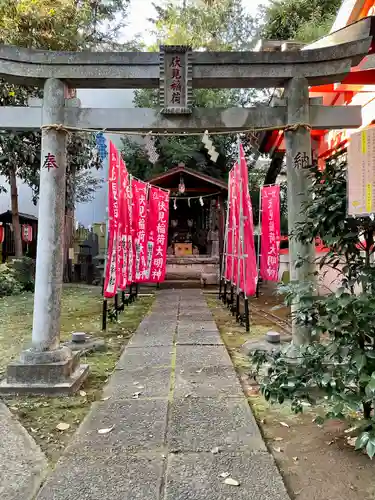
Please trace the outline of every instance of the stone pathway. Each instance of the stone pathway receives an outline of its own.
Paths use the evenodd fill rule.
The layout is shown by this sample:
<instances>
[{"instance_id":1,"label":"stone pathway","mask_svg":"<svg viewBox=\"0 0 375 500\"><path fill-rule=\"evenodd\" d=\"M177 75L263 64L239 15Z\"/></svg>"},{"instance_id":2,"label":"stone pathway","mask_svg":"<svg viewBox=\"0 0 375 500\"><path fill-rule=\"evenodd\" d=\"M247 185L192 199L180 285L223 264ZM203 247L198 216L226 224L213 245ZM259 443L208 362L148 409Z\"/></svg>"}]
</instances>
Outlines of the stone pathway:
<instances>
[{"instance_id":1,"label":"stone pathway","mask_svg":"<svg viewBox=\"0 0 375 500\"><path fill-rule=\"evenodd\" d=\"M14 417L4 404L0 402L0 500L32 500L39 489L48 471L48 462L42 451L25 429Z\"/></svg>"},{"instance_id":2,"label":"stone pathway","mask_svg":"<svg viewBox=\"0 0 375 500\"><path fill-rule=\"evenodd\" d=\"M289 500L283 482L271 456L267 451L256 423L241 389L230 359L204 298L199 290L160 291L150 316L144 319L121 358L100 402L95 403L71 444L38 495L38 500ZM226 472L241 485L236 486L224 484ZM99 434L99 429L112 429L109 433Z\"/></svg>"}]
</instances>

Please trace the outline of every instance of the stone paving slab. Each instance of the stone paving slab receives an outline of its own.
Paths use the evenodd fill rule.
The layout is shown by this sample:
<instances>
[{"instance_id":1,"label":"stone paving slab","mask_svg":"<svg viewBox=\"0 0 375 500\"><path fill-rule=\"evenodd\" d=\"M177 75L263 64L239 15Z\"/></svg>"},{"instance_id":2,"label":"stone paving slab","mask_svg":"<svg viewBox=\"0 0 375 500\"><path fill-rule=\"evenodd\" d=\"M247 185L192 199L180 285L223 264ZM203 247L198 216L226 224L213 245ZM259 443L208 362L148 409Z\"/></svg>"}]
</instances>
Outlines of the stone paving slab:
<instances>
[{"instance_id":1,"label":"stone paving slab","mask_svg":"<svg viewBox=\"0 0 375 500\"><path fill-rule=\"evenodd\" d=\"M180 313L179 317L180 321L191 321L189 320L198 321L212 321L213 317L211 313L205 312L200 313L200 312L191 311L191 312Z\"/></svg>"},{"instance_id":2,"label":"stone paving slab","mask_svg":"<svg viewBox=\"0 0 375 500\"><path fill-rule=\"evenodd\" d=\"M128 347L141 347L164 346L172 346L174 341L175 336L177 327L177 322L172 323L157 323L154 325L144 326L135 333L129 342Z\"/></svg>"},{"instance_id":3,"label":"stone paving slab","mask_svg":"<svg viewBox=\"0 0 375 500\"><path fill-rule=\"evenodd\" d=\"M152 320L147 320L143 321L137 330L136 335L143 332L147 332L153 333L158 332L161 334L165 331L175 331L177 324L177 315L175 319L167 318L161 314L155 314Z\"/></svg>"},{"instance_id":4,"label":"stone paving slab","mask_svg":"<svg viewBox=\"0 0 375 500\"><path fill-rule=\"evenodd\" d=\"M214 455L212 453L172 454L168 456L168 463L165 500L290 500L278 470L272 458L268 452L244 453L222 453ZM219 476L224 472L229 472L232 478L240 482L240 486L236 487L223 484L225 480Z\"/></svg>"},{"instance_id":5,"label":"stone paving slab","mask_svg":"<svg viewBox=\"0 0 375 500\"><path fill-rule=\"evenodd\" d=\"M197 346L177 345L177 353L176 366L181 369L185 369L186 365L193 364L198 364L202 367L213 366L232 366L231 360L224 346L209 346L195 345Z\"/></svg>"},{"instance_id":6,"label":"stone paving slab","mask_svg":"<svg viewBox=\"0 0 375 500\"><path fill-rule=\"evenodd\" d=\"M37 492L47 473L48 467L48 463L44 454L34 440L12 414L4 404L0 403L0 500L31 500Z\"/></svg>"},{"instance_id":7,"label":"stone paving slab","mask_svg":"<svg viewBox=\"0 0 375 500\"><path fill-rule=\"evenodd\" d=\"M118 448L125 452L137 452L159 448L163 447L166 428L168 403L167 399L120 399L114 396L107 401L94 404L92 410L82 425L75 441L75 446L90 445L94 449L102 449L107 447L113 449ZM98 434L98 430L110 428L114 426L113 430L107 434Z\"/></svg>"},{"instance_id":8,"label":"stone paving slab","mask_svg":"<svg viewBox=\"0 0 375 500\"><path fill-rule=\"evenodd\" d=\"M156 398L154 397L168 398L170 387L170 367L164 368L140 368L136 370L128 371L115 371L111 378L109 383L103 391L103 397L107 397L115 394L117 400L133 398L139 393L139 397L144 398Z\"/></svg>"},{"instance_id":9,"label":"stone paving slab","mask_svg":"<svg viewBox=\"0 0 375 500\"><path fill-rule=\"evenodd\" d=\"M157 346L141 348L143 347L135 347L131 348L128 346L122 355L117 365L118 369L129 371L141 369L171 367L172 351L170 346Z\"/></svg>"},{"instance_id":10,"label":"stone paving slab","mask_svg":"<svg viewBox=\"0 0 375 500\"><path fill-rule=\"evenodd\" d=\"M183 344L192 345L223 345L223 342L218 332L216 331L204 331L196 330L188 332L190 331L179 332L178 335L177 345L185 345Z\"/></svg>"},{"instance_id":11,"label":"stone paving slab","mask_svg":"<svg viewBox=\"0 0 375 500\"><path fill-rule=\"evenodd\" d=\"M185 332L206 331L214 331L218 332L216 324L213 320L204 321L190 320L179 320L177 327L177 333Z\"/></svg>"},{"instance_id":12,"label":"stone paving slab","mask_svg":"<svg viewBox=\"0 0 375 500\"><path fill-rule=\"evenodd\" d=\"M184 370L180 370L177 368L175 376L175 384L174 395L175 399L180 399L189 394L193 397L220 397L224 396L231 397L239 397L243 396L242 388L232 368L233 367L213 366L203 368L198 364L186 366Z\"/></svg>"},{"instance_id":13,"label":"stone paving slab","mask_svg":"<svg viewBox=\"0 0 375 500\"><path fill-rule=\"evenodd\" d=\"M161 455L151 456L128 456L121 454L90 453L87 449L85 454L77 448L75 455L71 454L59 463L52 478L46 482L37 498L41 500L139 500L155 500L159 499L159 493L164 460ZM52 480L55 476L59 480Z\"/></svg>"},{"instance_id":14,"label":"stone paving slab","mask_svg":"<svg viewBox=\"0 0 375 500\"><path fill-rule=\"evenodd\" d=\"M180 400L175 399L171 406L170 422L168 430L168 446L171 451L209 451L218 446L225 451L232 451L244 449L267 451L254 418L244 397L238 399L188 398Z\"/></svg>"},{"instance_id":15,"label":"stone paving slab","mask_svg":"<svg viewBox=\"0 0 375 500\"><path fill-rule=\"evenodd\" d=\"M207 312L207 305L205 301L200 302L192 301L181 304L179 308L179 312L182 313L189 312L193 310L200 312Z\"/></svg>"}]
</instances>

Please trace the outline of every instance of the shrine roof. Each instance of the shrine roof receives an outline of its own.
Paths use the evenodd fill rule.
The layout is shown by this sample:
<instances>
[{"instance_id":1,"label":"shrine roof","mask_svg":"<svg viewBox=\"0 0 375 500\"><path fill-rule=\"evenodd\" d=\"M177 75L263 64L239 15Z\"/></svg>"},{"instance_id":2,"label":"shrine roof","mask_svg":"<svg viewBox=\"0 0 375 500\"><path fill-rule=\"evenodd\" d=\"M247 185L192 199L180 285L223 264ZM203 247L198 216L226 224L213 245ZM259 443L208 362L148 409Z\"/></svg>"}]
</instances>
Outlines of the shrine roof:
<instances>
[{"instance_id":1,"label":"shrine roof","mask_svg":"<svg viewBox=\"0 0 375 500\"><path fill-rule=\"evenodd\" d=\"M229 190L226 182L221 180L193 170L181 165L178 166L173 168L166 172L152 178L148 180L148 183L162 186L170 181L175 177L178 178L176 186L177 186L179 181L179 177L182 173L185 176L194 178L217 187L223 190Z\"/></svg>"},{"instance_id":2,"label":"shrine roof","mask_svg":"<svg viewBox=\"0 0 375 500\"><path fill-rule=\"evenodd\" d=\"M21 222L37 222L38 218L30 214L27 214L19 212L19 217ZM7 222L11 223L12 221L12 210L8 210L0 214L0 221L3 222Z\"/></svg>"}]
</instances>

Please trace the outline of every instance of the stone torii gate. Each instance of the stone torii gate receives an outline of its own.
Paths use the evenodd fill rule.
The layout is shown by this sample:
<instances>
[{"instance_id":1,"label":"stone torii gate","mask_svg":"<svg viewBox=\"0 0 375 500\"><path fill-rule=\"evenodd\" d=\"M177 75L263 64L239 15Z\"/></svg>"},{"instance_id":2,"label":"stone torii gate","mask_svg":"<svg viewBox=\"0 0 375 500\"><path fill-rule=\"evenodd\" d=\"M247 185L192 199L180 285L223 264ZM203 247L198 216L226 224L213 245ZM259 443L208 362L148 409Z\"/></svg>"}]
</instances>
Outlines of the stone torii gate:
<instances>
[{"instance_id":1,"label":"stone torii gate","mask_svg":"<svg viewBox=\"0 0 375 500\"><path fill-rule=\"evenodd\" d=\"M68 348L59 346L62 279L67 130L86 129L113 131L162 132L180 133L193 132L243 131L258 128L284 129L286 138L289 212L289 228L293 228L301 216L301 206L307 199L308 180L305 167L311 164L311 142L309 126L319 129L357 128L361 125L361 107L327 107L315 102L309 103L308 86L341 81L368 52L372 39L367 31L356 41L309 51L214 53L192 52L188 47L162 47L159 53L71 53L30 50L9 46L0 46L0 77L12 83L43 87L44 94L42 106L0 108L0 130L36 130L42 128L42 159L40 177L39 221L32 342L32 347L22 352L19 360L8 365L6 378L0 385L0 393L68 393L77 389L87 374L88 367L80 364ZM244 88L285 87L287 104L275 107L216 109L191 109L192 88ZM65 99L66 88L160 88L161 109L88 109L78 107L76 101ZM313 245L292 242L290 250L291 280L313 280L311 271L315 254ZM309 341L308 333L294 328L293 343L302 344ZM295 263L299 255L307 258L307 263L296 270Z\"/></svg>"}]
</instances>

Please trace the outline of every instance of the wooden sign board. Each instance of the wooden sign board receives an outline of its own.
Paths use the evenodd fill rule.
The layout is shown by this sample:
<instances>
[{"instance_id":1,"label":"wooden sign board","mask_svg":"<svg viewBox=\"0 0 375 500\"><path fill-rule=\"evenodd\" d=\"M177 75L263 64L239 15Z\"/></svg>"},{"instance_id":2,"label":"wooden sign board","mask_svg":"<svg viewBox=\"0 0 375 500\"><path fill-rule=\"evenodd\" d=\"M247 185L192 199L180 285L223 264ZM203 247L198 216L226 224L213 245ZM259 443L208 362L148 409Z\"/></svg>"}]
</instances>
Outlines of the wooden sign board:
<instances>
[{"instance_id":1,"label":"wooden sign board","mask_svg":"<svg viewBox=\"0 0 375 500\"><path fill-rule=\"evenodd\" d=\"M348 203L348 216L361 217L373 215L375 212L375 127L370 127L357 132L353 133L348 147L348 164L347 181Z\"/></svg>"},{"instance_id":2,"label":"wooden sign board","mask_svg":"<svg viewBox=\"0 0 375 500\"><path fill-rule=\"evenodd\" d=\"M162 108L161 113L166 114L191 114L192 87L192 75L191 52L191 48L184 46L162 46L160 49L160 104Z\"/></svg>"}]
</instances>

